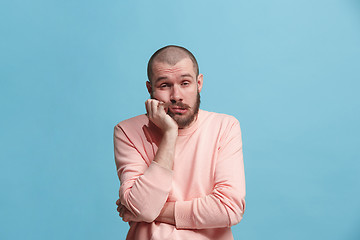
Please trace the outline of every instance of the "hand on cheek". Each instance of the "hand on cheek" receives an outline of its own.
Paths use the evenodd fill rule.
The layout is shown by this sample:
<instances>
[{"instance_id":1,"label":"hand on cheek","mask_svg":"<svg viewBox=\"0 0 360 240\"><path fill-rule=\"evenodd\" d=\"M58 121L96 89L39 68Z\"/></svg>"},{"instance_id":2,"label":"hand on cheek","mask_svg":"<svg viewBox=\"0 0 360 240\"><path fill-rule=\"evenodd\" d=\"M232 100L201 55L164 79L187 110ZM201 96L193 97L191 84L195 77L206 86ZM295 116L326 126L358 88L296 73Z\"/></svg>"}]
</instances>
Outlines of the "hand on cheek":
<instances>
[{"instance_id":1,"label":"hand on cheek","mask_svg":"<svg viewBox=\"0 0 360 240\"><path fill-rule=\"evenodd\" d=\"M148 118L151 121L157 126L164 132L171 131L177 131L178 127L177 123L167 114L168 108L170 104L168 103L161 102L155 99L148 99L145 103Z\"/></svg>"}]
</instances>

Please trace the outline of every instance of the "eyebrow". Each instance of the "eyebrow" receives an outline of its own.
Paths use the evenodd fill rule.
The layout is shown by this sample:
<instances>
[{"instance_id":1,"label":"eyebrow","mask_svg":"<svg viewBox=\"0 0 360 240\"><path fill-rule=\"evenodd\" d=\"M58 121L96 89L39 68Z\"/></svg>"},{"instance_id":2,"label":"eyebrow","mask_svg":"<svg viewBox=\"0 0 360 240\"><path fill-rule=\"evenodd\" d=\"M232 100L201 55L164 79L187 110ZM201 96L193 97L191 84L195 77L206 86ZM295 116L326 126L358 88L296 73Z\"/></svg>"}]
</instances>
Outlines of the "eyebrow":
<instances>
[{"instance_id":1,"label":"eyebrow","mask_svg":"<svg viewBox=\"0 0 360 240\"><path fill-rule=\"evenodd\" d=\"M169 79L165 76L161 77L160 77L155 80L155 83L159 81ZM185 74L181 75L181 78L187 77L191 77L192 79L192 75L187 73L188 74Z\"/></svg>"},{"instance_id":2,"label":"eyebrow","mask_svg":"<svg viewBox=\"0 0 360 240\"><path fill-rule=\"evenodd\" d=\"M185 74L181 75L181 77L192 77L192 75L190 74Z\"/></svg>"},{"instance_id":3,"label":"eyebrow","mask_svg":"<svg viewBox=\"0 0 360 240\"><path fill-rule=\"evenodd\" d=\"M160 77L156 79L155 82L155 83L162 80L166 80L168 78L166 77Z\"/></svg>"}]
</instances>

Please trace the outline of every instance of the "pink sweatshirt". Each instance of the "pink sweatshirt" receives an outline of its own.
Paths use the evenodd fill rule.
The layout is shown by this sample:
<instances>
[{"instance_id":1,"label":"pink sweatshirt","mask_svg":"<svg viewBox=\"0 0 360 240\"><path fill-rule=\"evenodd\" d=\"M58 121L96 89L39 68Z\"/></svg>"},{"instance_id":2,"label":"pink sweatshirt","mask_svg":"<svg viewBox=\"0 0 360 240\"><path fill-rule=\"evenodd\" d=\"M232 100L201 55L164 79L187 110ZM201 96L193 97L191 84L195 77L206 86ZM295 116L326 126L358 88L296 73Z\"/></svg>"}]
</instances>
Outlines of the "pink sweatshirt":
<instances>
[{"instance_id":1,"label":"pink sweatshirt","mask_svg":"<svg viewBox=\"0 0 360 240\"><path fill-rule=\"evenodd\" d=\"M146 115L141 115L121 122L115 126L114 133L115 160L121 185L119 191L121 202L139 221L130 223L130 228L127 238L131 240L190 239L198 240L205 239L227 240L233 238L230 226L240 223L245 209L245 181L243 161L241 133L239 123L234 117L200 110L197 121L189 128L179 130L176 147L173 171L167 169L152 161L157 151L161 138L161 131L149 121ZM175 203L175 218L176 226L154 221L167 201Z\"/></svg>"}]
</instances>

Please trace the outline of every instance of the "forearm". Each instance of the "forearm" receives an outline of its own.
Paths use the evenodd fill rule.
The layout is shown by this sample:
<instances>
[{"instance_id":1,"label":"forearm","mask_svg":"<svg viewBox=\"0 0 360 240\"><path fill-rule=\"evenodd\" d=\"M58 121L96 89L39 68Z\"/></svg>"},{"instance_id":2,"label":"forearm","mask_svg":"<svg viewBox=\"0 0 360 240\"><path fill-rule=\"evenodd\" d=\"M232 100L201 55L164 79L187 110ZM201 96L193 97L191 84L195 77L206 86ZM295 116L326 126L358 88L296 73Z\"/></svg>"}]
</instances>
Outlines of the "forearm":
<instances>
[{"instance_id":1,"label":"forearm","mask_svg":"<svg viewBox=\"0 0 360 240\"><path fill-rule=\"evenodd\" d=\"M174 214L175 206L175 202L166 202L164 206L160 213L160 214L155 220L155 221L160 222L167 223L173 225L175 225L175 218Z\"/></svg>"},{"instance_id":2,"label":"forearm","mask_svg":"<svg viewBox=\"0 0 360 240\"><path fill-rule=\"evenodd\" d=\"M222 196L220 197L215 194L211 194L201 198L196 198L189 201L180 201L176 202L174 210L174 218L176 223L176 227L180 229L194 229L217 228L229 227L239 223L242 218L245 208L245 201L244 197L236 199L226 199Z\"/></svg>"},{"instance_id":3,"label":"forearm","mask_svg":"<svg viewBox=\"0 0 360 240\"><path fill-rule=\"evenodd\" d=\"M170 170L174 169L173 168L173 165L175 150L176 141L178 132L177 133L177 129L173 130L172 130L164 132L163 136L156 154L153 161Z\"/></svg>"},{"instance_id":4,"label":"forearm","mask_svg":"<svg viewBox=\"0 0 360 240\"><path fill-rule=\"evenodd\" d=\"M201 198L196 198L189 201L167 202L164 206L159 215L155 221L174 225L178 228L193 229L213 228L220 227L229 227L238 223L242 218L245 207L245 199L240 197L239 201L233 200L235 202L230 202L226 203L227 200L223 199L223 201L219 200L223 197L216 197L214 193Z\"/></svg>"},{"instance_id":5,"label":"forearm","mask_svg":"<svg viewBox=\"0 0 360 240\"><path fill-rule=\"evenodd\" d=\"M125 206L133 215L137 217L142 221L148 222L152 222L158 216L166 201L168 197L169 192L171 191L172 173L171 171L165 168L154 162L149 167L142 175L132 181L126 182L120 186L120 190L119 192L121 204Z\"/></svg>"}]
</instances>

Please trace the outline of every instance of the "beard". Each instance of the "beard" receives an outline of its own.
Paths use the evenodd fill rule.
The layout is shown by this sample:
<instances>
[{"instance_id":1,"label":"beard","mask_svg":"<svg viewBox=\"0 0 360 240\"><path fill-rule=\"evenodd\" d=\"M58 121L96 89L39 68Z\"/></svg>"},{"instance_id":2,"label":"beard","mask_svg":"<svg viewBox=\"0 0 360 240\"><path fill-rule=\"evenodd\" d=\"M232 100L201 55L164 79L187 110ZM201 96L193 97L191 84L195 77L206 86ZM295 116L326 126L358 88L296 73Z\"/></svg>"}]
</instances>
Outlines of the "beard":
<instances>
[{"instance_id":1,"label":"beard","mask_svg":"<svg viewBox=\"0 0 360 240\"><path fill-rule=\"evenodd\" d=\"M185 108L188 110L186 114L188 114L188 116L184 115L180 113L174 113L168 110L167 114L174 119L180 129L188 127L194 121L198 114L200 105L200 95L198 91L195 104L192 106L190 106L181 102L172 103L170 106L176 106L180 107ZM154 99L152 95L151 93L151 98Z\"/></svg>"},{"instance_id":2,"label":"beard","mask_svg":"<svg viewBox=\"0 0 360 240\"><path fill-rule=\"evenodd\" d=\"M182 103L181 102L172 104L174 106L184 107L188 109L189 116L184 116L183 114L175 113L168 111L167 114L174 119L180 129L184 128L188 126L194 121L198 114L200 105L200 95L198 91L195 104L193 106L189 106Z\"/></svg>"}]
</instances>

